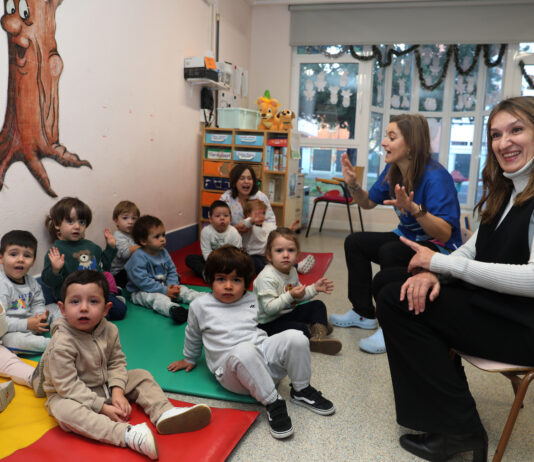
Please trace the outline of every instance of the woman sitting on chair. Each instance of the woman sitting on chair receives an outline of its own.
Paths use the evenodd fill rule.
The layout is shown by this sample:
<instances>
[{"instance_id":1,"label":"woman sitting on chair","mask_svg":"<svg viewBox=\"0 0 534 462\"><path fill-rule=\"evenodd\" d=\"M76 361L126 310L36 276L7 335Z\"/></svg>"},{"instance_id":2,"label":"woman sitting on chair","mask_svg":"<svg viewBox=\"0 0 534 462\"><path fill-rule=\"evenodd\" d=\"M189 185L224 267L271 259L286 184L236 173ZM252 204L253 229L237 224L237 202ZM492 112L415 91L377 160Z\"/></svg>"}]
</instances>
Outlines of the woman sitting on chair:
<instances>
[{"instance_id":1,"label":"woman sitting on chair","mask_svg":"<svg viewBox=\"0 0 534 462\"><path fill-rule=\"evenodd\" d=\"M481 225L468 242L450 255L443 255L412 242L403 240L416 253L407 269L418 274L402 282L394 282L384 286L377 297L377 313L384 332L394 391L398 424L428 433L403 435L400 439L401 447L426 460L447 460L458 453L473 450L475 462L486 461L487 437L458 358L451 360L451 348L471 355L502 362L534 366L534 170L534 97L517 97L502 101L491 112L487 126L487 160L483 172L483 195L475 208L481 217ZM439 281L437 274L456 279Z\"/></svg>"},{"instance_id":2,"label":"woman sitting on chair","mask_svg":"<svg viewBox=\"0 0 534 462\"><path fill-rule=\"evenodd\" d=\"M329 319L335 326L344 327L354 326L366 329L374 329L378 326L372 300L372 271L371 262L378 263L382 269L394 267L397 274L399 267L406 268L414 252L399 241L400 235L414 240L436 251L450 251L461 245L460 220L460 209L453 179L445 168L431 159L429 130L427 120L421 115L404 114L391 117L382 146L386 154L385 160L388 164L370 190L366 191L357 183L354 170L346 154L342 158L343 176L355 201L364 209L372 209L378 204L393 205L401 223L393 232L355 232L345 239L345 253L348 272L348 296L353 308L343 315L333 314ZM381 329L373 335L360 341L360 348L370 353L382 353L386 351Z\"/></svg>"}]
</instances>

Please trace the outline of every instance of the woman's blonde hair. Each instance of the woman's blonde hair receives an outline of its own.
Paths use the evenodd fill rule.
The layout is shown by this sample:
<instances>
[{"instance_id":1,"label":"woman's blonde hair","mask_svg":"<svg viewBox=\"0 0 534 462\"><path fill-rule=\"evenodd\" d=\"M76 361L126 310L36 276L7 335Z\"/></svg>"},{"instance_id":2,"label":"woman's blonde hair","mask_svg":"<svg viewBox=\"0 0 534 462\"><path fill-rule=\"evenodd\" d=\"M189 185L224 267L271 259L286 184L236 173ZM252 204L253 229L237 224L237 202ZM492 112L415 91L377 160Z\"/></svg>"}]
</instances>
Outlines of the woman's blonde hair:
<instances>
[{"instance_id":1,"label":"woman's blonde hair","mask_svg":"<svg viewBox=\"0 0 534 462\"><path fill-rule=\"evenodd\" d=\"M396 183L405 186L407 192L413 191L422 178L427 164L431 158L431 153L430 136L428 123L425 117L419 114L402 114L391 117L390 123L395 123L400 131L408 148L408 156L411 161L407 177L403 178L401 171L397 165L392 164L388 173L386 180L389 184L392 196Z\"/></svg>"},{"instance_id":2,"label":"woman's blonde hair","mask_svg":"<svg viewBox=\"0 0 534 462\"><path fill-rule=\"evenodd\" d=\"M487 149L488 153L485 166L482 173L483 190L482 195L474 210L478 212L482 223L490 223L499 211L501 207L508 197L513 188L513 184L511 180L503 176L503 171L492 148L491 129L492 121L499 112L504 111L517 117L534 131L534 97L528 96L515 97L504 100L497 104L490 113L487 124ZM514 205L520 206L533 197L534 197L534 169L532 169L527 187L515 197Z\"/></svg>"}]
</instances>

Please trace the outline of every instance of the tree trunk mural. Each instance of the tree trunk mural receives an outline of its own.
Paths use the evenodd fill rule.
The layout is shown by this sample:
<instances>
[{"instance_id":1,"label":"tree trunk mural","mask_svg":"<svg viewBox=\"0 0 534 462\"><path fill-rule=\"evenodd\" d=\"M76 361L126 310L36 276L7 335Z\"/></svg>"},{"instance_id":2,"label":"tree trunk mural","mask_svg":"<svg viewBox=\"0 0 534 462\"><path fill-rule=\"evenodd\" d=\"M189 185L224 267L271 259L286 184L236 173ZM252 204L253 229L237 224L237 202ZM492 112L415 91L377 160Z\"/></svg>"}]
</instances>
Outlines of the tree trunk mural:
<instances>
[{"instance_id":1,"label":"tree trunk mural","mask_svg":"<svg viewBox=\"0 0 534 462\"><path fill-rule=\"evenodd\" d=\"M6 172L12 162L23 161L34 176L50 196L56 197L41 159L52 158L62 165L70 167L92 166L88 161L82 160L59 142L58 115L59 106L58 85L63 66L62 60L58 52L55 37L55 13L62 0L6 0L5 5L5 13L0 20L1 26L8 34L9 72L7 105L4 123L0 136L0 190L3 186Z\"/></svg>"}]
</instances>

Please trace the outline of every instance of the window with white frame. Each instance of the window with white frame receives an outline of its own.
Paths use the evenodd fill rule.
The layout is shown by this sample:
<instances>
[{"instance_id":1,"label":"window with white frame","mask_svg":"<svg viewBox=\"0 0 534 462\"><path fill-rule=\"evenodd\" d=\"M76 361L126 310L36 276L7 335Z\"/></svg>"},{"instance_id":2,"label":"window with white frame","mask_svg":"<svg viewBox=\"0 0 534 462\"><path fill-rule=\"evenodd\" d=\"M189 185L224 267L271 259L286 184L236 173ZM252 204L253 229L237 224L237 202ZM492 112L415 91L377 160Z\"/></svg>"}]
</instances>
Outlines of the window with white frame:
<instances>
[{"instance_id":1,"label":"window with white frame","mask_svg":"<svg viewBox=\"0 0 534 462\"><path fill-rule=\"evenodd\" d=\"M464 209L472 209L481 194L481 172L486 158L485 127L490 109L505 95L530 94L525 77L522 84L510 75L517 72L517 54L524 58L526 72L534 74L534 44L509 44L505 56L499 60L502 45L492 45L487 48L487 57L480 52L477 63L472 62L477 45L460 45L456 47L458 67L452 58L444 71L448 48L444 45L418 45L418 60L407 43L392 46L376 46L382 54L382 60L357 60L347 51L347 47L295 47L294 52L292 83L292 107L298 107L297 127L300 133L301 166L309 184L315 185L315 177L327 178L341 175L339 159L342 153L347 152L353 163L365 167L365 188L369 189L385 166L381 145L385 129L391 116L406 112L423 114L428 119L431 135L432 155L450 171L456 184L460 203ZM390 47L401 55L391 55L391 64L381 67ZM352 47L361 55L371 55L373 47ZM472 67L468 75L461 74Z\"/></svg>"}]
</instances>

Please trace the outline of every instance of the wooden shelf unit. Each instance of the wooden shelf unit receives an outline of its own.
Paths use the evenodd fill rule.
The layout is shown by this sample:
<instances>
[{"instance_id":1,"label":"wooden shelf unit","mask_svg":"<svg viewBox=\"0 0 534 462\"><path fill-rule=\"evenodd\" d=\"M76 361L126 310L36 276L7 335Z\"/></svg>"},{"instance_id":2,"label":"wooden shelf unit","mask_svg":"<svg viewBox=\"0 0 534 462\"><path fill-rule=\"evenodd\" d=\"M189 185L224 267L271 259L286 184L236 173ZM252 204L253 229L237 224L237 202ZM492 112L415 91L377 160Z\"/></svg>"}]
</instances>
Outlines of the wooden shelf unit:
<instances>
[{"instance_id":1,"label":"wooden shelf unit","mask_svg":"<svg viewBox=\"0 0 534 462\"><path fill-rule=\"evenodd\" d=\"M198 214L199 232L208 221L208 210L210 204L229 188L229 174L233 165L241 163L249 164L254 170L261 184L260 188L269 198L278 226L290 226L297 220L301 220L302 210L302 198L297 192L298 160L292 157L290 140L291 133L283 131L270 131L246 129L227 129L203 127L200 160L200 197ZM270 146L277 143L282 145L278 146ZM274 164L276 160L276 169Z\"/></svg>"}]
</instances>

